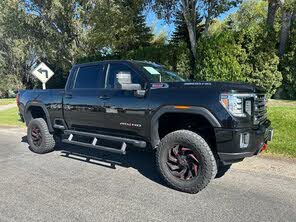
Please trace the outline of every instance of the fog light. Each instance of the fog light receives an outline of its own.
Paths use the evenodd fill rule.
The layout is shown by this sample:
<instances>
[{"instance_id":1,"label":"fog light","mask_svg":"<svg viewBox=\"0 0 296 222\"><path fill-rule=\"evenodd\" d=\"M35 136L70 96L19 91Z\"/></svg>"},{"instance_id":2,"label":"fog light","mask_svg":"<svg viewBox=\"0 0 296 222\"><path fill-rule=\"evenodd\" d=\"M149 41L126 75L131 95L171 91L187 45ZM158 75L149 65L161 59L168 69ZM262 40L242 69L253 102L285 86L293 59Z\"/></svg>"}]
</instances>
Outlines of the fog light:
<instances>
[{"instance_id":1,"label":"fog light","mask_svg":"<svg viewBox=\"0 0 296 222\"><path fill-rule=\"evenodd\" d=\"M250 137L249 133L243 133L241 134L240 135L240 148L247 148L249 144Z\"/></svg>"}]
</instances>

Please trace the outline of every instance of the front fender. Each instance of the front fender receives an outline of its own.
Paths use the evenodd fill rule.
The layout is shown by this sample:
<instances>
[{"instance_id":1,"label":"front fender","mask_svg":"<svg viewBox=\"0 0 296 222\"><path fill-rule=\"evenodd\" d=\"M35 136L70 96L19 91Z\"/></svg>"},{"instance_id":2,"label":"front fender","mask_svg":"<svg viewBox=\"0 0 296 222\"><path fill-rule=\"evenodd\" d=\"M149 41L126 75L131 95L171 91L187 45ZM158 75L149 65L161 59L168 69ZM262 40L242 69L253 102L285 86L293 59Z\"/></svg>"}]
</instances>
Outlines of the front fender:
<instances>
[{"instance_id":1,"label":"front fender","mask_svg":"<svg viewBox=\"0 0 296 222\"><path fill-rule=\"evenodd\" d=\"M156 111L151 120L151 133L150 131L151 139L151 144L153 148L157 147L160 141L159 132L158 134L159 123L159 119L163 114L168 113L184 113L197 114L202 116L207 119L212 126L212 127L217 128L221 128L221 124L220 123L214 115L207 109L203 107L196 107L192 106L184 108L178 108L178 106L165 106Z\"/></svg>"}]
</instances>

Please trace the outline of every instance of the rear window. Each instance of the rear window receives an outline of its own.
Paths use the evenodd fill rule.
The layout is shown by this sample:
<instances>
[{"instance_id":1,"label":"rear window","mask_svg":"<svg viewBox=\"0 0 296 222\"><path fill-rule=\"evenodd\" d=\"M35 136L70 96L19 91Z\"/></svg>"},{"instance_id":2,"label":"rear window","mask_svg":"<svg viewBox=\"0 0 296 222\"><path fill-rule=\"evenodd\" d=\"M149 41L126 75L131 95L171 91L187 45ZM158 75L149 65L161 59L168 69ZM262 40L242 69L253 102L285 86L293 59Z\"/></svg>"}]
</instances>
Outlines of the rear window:
<instances>
[{"instance_id":1,"label":"rear window","mask_svg":"<svg viewBox=\"0 0 296 222\"><path fill-rule=\"evenodd\" d=\"M77 89L85 89L98 88L102 88L103 86L103 65L97 65L93 66L90 66L80 67L77 74L75 83L74 88Z\"/></svg>"}]
</instances>

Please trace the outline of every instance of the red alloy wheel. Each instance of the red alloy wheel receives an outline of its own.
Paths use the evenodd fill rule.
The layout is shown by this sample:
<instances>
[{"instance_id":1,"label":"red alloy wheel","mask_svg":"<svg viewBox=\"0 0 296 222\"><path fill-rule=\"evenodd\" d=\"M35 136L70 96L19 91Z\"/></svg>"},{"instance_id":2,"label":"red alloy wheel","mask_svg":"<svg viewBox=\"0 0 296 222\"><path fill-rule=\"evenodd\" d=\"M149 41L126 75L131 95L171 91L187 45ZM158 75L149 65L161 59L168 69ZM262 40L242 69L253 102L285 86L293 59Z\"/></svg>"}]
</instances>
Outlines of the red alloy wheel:
<instances>
[{"instance_id":1,"label":"red alloy wheel","mask_svg":"<svg viewBox=\"0 0 296 222\"><path fill-rule=\"evenodd\" d=\"M190 180L198 176L199 172L200 164L199 157L189 148L187 148L181 145L177 145L172 148L168 151L167 165L171 173L176 177L182 180Z\"/></svg>"}]
</instances>

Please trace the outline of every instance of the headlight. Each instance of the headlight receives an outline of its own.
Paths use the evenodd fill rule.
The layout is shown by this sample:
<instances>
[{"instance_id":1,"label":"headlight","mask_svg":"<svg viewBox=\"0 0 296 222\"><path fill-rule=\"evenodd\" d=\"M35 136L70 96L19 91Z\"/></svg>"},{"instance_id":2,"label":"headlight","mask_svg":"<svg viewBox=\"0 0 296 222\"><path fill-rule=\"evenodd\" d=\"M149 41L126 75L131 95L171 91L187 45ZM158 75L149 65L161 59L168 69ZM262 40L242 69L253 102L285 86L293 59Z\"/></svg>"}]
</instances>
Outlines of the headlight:
<instances>
[{"instance_id":1,"label":"headlight","mask_svg":"<svg viewBox=\"0 0 296 222\"><path fill-rule=\"evenodd\" d=\"M237 94L221 94L220 102L233 116L238 117L247 117L247 115L251 115L252 113L252 102L253 101L249 100L255 96L252 94L239 94L235 93Z\"/></svg>"}]
</instances>

